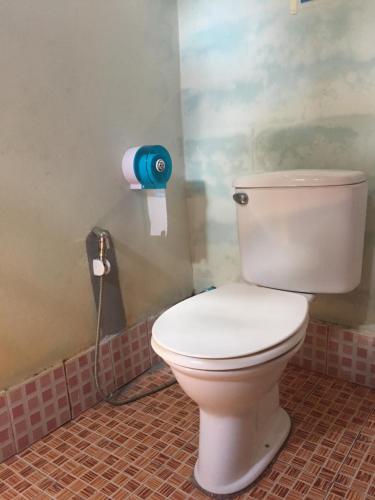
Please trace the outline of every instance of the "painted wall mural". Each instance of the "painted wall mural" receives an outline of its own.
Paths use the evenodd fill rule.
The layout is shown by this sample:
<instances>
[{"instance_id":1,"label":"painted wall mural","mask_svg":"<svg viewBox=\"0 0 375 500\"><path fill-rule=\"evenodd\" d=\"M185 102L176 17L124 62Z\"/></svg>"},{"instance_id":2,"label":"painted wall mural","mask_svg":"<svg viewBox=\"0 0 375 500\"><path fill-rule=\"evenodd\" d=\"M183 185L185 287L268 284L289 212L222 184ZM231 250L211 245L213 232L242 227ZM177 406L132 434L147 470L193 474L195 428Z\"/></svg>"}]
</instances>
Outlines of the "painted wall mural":
<instances>
[{"instance_id":1,"label":"painted wall mural","mask_svg":"<svg viewBox=\"0 0 375 500\"><path fill-rule=\"evenodd\" d=\"M373 0L331 0L327 2L312 2L293 16L284 1L229 0L179 0L182 95L185 157L195 288L199 289L239 279L240 275L234 204L232 200L232 179L245 173L300 168L331 168L360 169L369 173L370 185L364 271L361 286L351 294L318 298L312 314L322 319L358 327L375 334L375 264L374 259L375 219L375 33L373 26L375 7Z\"/></svg>"}]
</instances>

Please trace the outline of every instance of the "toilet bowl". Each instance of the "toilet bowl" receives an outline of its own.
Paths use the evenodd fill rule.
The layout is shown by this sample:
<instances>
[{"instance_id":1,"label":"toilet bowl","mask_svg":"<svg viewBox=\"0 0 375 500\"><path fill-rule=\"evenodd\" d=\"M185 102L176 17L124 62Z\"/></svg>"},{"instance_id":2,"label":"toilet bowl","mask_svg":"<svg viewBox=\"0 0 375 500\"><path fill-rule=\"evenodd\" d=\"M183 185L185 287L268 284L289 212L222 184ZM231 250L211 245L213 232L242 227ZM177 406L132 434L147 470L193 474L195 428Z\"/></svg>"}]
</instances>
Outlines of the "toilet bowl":
<instances>
[{"instance_id":1,"label":"toilet bowl","mask_svg":"<svg viewBox=\"0 0 375 500\"><path fill-rule=\"evenodd\" d=\"M199 454L194 473L195 480L203 490L216 494L230 494L240 491L256 479L272 460L284 442L290 430L290 418L279 405L278 382L288 361L299 348L304 339L308 320L308 299L303 295L239 283L223 286L213 291L190 298L174 306L159 317L153 326L152 346L156 353L169 365L182 388L199 406L200 414Z\"/></svg>"}]
</instances>

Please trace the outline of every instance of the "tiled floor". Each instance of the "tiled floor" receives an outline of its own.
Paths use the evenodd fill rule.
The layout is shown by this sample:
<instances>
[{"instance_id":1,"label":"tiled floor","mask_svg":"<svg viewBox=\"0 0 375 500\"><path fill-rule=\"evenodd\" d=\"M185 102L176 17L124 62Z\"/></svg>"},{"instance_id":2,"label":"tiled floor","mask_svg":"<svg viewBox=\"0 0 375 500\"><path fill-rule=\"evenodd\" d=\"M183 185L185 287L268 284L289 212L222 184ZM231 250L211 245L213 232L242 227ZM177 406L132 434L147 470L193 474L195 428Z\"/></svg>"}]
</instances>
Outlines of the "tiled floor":
<instances>
[{"instance_id":1,"label":"tiled floor","mask_svg":"<svg viewBox=\"0 0 375 500\"><path fill-rule=\"evenodd\" d=\"M163 500L167 498L178 500L207 498L194 487L190 481L197 450L198 415L196 406L186 397L177 384L160 393L124 407L112 407L106 404L100 404L57 430L17 456L0 465L0 499L86 499L144 499ZM278 458L251 489L236 499L262 498L267 499L345 499L375 499L375 391L299 368L290 366L284 375L281 385L282 404L292 416L293 428L289 440ZM154 380L165 382L169 375L165 373L153 375Z\"/></svg>"}]
</instances>

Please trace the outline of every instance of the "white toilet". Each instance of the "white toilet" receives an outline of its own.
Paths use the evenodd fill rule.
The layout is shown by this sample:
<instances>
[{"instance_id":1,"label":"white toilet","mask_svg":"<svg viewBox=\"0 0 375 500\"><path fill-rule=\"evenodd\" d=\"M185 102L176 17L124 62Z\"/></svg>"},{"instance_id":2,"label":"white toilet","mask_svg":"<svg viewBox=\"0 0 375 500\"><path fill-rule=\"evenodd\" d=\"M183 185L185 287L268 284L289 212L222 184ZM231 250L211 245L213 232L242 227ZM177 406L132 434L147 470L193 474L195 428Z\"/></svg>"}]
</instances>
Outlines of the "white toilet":
<instances>
[{"instance_id":1,"label":"white toilet","mask_svg":"<svg viewBox=\"0 0 375 500\"><path fill-rule=\"evenodd\" d=\"M367 183L365 175L358 171L318 170L298 170L251 175L239 178L235 182L242 275L246 283L229 284L185 300L163 313L153 325L152 348L171 368L182 388L200 407L199 455L194 472L195 480L202 489L213 494L231 494L244 489L258 477L274 457L287 437L291 426L289 416L279 405L278 382L288 361L303 343L307 327L309 302L315 293L345 293L355 288L360 282L366 213Z\"/></svg>"}]
</instances>

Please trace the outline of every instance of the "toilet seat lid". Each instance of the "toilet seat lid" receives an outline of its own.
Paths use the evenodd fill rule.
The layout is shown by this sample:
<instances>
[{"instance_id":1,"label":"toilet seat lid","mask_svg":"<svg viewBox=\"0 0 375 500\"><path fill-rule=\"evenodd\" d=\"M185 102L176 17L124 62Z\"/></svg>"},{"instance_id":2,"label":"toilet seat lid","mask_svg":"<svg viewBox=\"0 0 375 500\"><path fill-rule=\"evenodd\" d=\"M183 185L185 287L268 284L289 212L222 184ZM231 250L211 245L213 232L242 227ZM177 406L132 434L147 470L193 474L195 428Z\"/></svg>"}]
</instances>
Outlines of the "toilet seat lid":
<instances>
[{"instance_id":1,"label":"toilet seat lid","mask_svg":"<svg viewBox=\"0 0 375 500\"><path fill-rule=\"evenodd\" d=\"M223 359L247 356L269 349L291 337L303 324L308 313L308 300L301 294L277 290L241 283L222 286L214 290L194 296L175 305L162 314L155 322L152 333L153 337L158 344L168 350L185 356L214 359Z\"/></svg>"}]
</instances>

